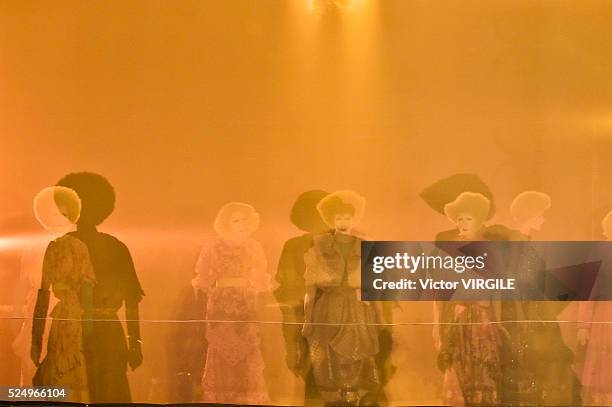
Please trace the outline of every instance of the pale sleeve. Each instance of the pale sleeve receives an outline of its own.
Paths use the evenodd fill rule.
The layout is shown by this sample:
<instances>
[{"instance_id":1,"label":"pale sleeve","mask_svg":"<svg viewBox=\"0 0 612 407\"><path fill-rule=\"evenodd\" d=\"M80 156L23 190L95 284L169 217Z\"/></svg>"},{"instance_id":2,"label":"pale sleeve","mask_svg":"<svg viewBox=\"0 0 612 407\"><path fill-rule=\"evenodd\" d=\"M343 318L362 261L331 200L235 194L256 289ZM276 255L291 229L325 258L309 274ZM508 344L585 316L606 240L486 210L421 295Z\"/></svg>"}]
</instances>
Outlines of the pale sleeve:
<instances>
[{"instance_id":1,"label":"pale sleeve","mask_svg":"<svg viewBox=\"0 0 612 407\"><path fill-rule=\"evenodd\" d=\"M347 283L350 288L359 289L361 288L361 270L360 266L358 266L349 272L348 279Z\"/></svg>"},{"instance_id":2,"label":"pale sleeve","mask_svg":"<svg viewBox=\"0 0 612 407\"><path fill-rule=\"evenodd\" d=\"M311 248L305 253L304 258L305 270L304 275L305 285L306 287L319 285L320 281L319 275L321 274L319 270L320 266L318 261L317 254L314 248Z\"/></svg>"},{"instance_id":3,"label":"pale sleeve","mask_svg":"<svg viewBox=\"0 0 612 407\"><path fill-rule=\"evenodd\" d=\"M33 263L32 259L34 256L33 244L25 244L21 257L20 268L20 280L25 282L26 280L32 287L37 287L40 285L40 281L41 269L37 270L37 272L34 272L33 268Z\"/></svg>"},{"instance_id":4,"label":"pale sleeve","mask_svg":"<svg viewBox=\"0 0 612 407\"><path fill-rule=\"evenodd\" d=\"M215 285L217 278L216 274L212 265L212 259L214 248L214 243L210 241L205 244L201 250L196 264L195 271L197 275L197 281L198 279L197 287L204 292L208 292Z\"/></svg>"},{"instance_id":5,"label":"pale sleeve","mask_svg":"<svg viewBox=\"0 0 612 407\"><path fill-rule=\"evenodd\" d=\"M55 279L57 272L58 267L60 267L62 263L60 259L61 257L61 244L57 241L51 241L47 247L44 255L42 273L40 288L42 290L49 290L51 285Z\"/></svg>"},{"instance_id":6,"label":"pale sleeve","mask_svg":"<svg viewBox=\"0 0 612 407\"><path fill-rule=\"evenodd\" d=\"M357 249L358 260L357 261L353 258L354 263L351 268L348 274L348 282L349 287L358 289L361 288L361 248L360 243Z\"/></svg>"},{"instance_id":7,"label":"pale sleeve","mask_svg":"<svg viewBox=\"0 0 612 407\"><path fill-rule=\"evenodd\" d=\"M252 265L249 279L254 288L258 291L267 291L271 290L272 282L271 276L268 271L268 263L263 248L259 242L252 240L250 243L250 247L252 255Z\"/></svg>"}]
</instances>

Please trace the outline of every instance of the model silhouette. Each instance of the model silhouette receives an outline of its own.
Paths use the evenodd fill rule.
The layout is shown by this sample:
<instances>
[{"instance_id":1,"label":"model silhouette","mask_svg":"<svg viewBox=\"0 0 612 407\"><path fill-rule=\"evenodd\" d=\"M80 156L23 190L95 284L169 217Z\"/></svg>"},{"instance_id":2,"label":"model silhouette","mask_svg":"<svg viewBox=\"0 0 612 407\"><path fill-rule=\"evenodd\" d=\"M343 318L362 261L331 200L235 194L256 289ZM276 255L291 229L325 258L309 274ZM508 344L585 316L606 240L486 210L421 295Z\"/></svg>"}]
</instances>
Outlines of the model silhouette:
<instances>
[{"instance_id":1,"label":"model silhouette","mask_svg":"<svg viewBox=\"0 0 612 407\"><path fill-rule=\"evenodd\" d=\"M31 356L33 363L38 366L32 381L33 386L42 386L67 387L70 392L70 400L85 402L89 401L83 341L91 332L91 324L80 320L91 318L92 300L92 288L94 281L94 276L87 247L78 239L68 233L49 242L44 256L41 281L34 312L32 331ZM52 230L69 229L79 217L81 203L78 196L73 190L63 187L52 187L44 190L36 197L35 206L39 221ZM43 335L50 299L50 288L57 302L50 314L53 318L47 344L47 353L40 363Z\"/></svg>"},{"instance_id":2,"label":"model silhouette","mask_svg":"<svg viewBox=\"0 0 612 407\"><path fill-rule=\"evenodd\" d=\"M270 290L270 280L267 270L267 262L260 244L250 236L259 227L259 216L253 207L245 203L231 202L221 208L216 218L214 228L218 236L210 240L203 247L196 266L199 287L207 296L206 319L211 321L207 323L206 334L208 344L203 381L203 401L215 403L244 404L266 404L270 403L263 375L264 363L260 347L260 328L256 321L256 311L255 304L257 293Z\"/></svg>"},{"instance_id":3,"label":"model silhouette","mask_svg":"<svg viewBox=\"0 0 612 407\"><path fill-rule=\"evenodd\" d=\"M139 320L139 304L144 294L137 277L129 250L117 237L97 231L97 227L114 211L115 195L113 187L103 176L94 173L82 172L67 175L59 181L58 185L68 187L76 191L82 202L81 215L77 223L77 230L69 235L77 238L87 246L93 267L96 283L93 292L93 320L92 333L85 338L85 353L91 401L96 403L109 402L131 402L131 396L127 376L128 363L133 370L142 364L141 342ZM119 310L125 306L128 340L118 316Z\"/></svg>"}]
</instances>

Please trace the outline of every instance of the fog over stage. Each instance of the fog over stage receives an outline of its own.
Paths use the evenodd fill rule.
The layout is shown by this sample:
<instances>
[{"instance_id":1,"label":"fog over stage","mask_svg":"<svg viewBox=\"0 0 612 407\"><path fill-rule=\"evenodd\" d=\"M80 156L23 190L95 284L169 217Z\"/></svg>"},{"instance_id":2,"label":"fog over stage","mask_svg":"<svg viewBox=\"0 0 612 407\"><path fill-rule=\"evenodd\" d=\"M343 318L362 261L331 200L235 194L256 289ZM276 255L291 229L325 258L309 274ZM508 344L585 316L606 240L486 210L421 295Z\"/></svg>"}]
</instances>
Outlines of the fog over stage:
<instances>
[{"instance_id":1,"label":"fog over stage","mask_svg":"<svg viewBox=\"0 0 612 407\"><path fill-rule=\"evenodd\" d=\"M23 250L43 233L32 212L32 200L39 191L75 170L102 173L113 185L117 198L114 212L99 229L120 239L129 248L145 295L140 307L143 365L128 374L134 402L151 403L177 402L169 390L167 340L178 324L172 314L182 289L190 285L201 248L215 235L213 224L218 211L227 201L250 203L260 214L260 228L251 236L263 247L269 277L274 278L285 242L304 233L289 219L292 206L302 191L354 190L366 199L359 235L378 240L433 240L438 232L453 228L446 216L434 212L419 196L422 190L439 179L455 173L477 173L493 191L497 210L489 224L513 225L509 207L515 195L524 190L545 191L554 200L536 240L600 240L602 218L612 207L612 80L612 43L603 40L612 34L611 4L590 0L573 3L541 3L501 1L429 2L398 0L179 1L170 3L145 1L96 3L62 0L51 2L3 2L0 7L0 286L0 385L19 385L18 359L10 350L22 321L13 319L15 297L26 297L18 288ZM442 405L444 376L437 366L437 351L432 335L435 310L431 303L399 302L393 310L393 349L390 358L396 369L385 388L386 398L395 405ZM256 297L265 380L270 398L275 405L302 405L304 398L304 380L287 367L283 312L288 306L269 292ZM578 304L571 303L558 312L562 337L572 351L578 350ZM576 352L575 371L582 372L585 355Z\"/></svg>"}]
</instances>

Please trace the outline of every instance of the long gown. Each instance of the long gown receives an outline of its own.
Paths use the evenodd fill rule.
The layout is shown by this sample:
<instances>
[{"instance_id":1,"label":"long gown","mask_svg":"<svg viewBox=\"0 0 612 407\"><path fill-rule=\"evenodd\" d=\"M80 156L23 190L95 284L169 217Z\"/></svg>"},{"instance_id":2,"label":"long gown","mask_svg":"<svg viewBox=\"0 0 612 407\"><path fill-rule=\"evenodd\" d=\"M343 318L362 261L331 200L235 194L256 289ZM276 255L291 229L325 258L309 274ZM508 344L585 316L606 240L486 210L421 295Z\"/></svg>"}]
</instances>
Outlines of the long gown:
<instances>
[{"instance_id":1,"label":"long gown","mask_svg":"<svg viewBox=\"0 0 612 407\"><path fill-rule=\"evenodd\" d=\"M207 344L205 337L205 322L191 322L189 323L175 323L170 326L166 342L166 349L168 368L168 388L173 402L182 403L198 402L201 398L201 382L203 374ZM171 320L176 321L202 321L205 316L206 299L203 292L189 284L181 290L171 313Z\"/></svg>"},{"instance_id":2,"label":"long gown","mask_svg":"<svg viewBox=\"0 0 612 407\"><path fill-rule=\"evenodd\" d=\"M138 279L130 253L126 245L113 236L100 232L95 228L81 228L70 234L83 242L88 248L96 280L93 292L93 316L92 332L85 340L85 351L91 402L98 403L131 403L131 396L127 374L129 350L122 324L119 320L118 312L125 305L128 317L127 328L129 336L140 339L138 305L144 295Z\"/></svg>"},{"instance_id":3,"label":"long gown","mask_svg":"<svg viewBox=\"0 0 612 407\"><path fill-rule=\"evenodd\" d=\"M43 285L49 282L55 297L59 300L50 314L53 318L47 346L47 354L39 366L33 381L36 386L60 386L69 388L76 400L83 401L83 394L87 393L87 378L84 351L82 326L83 311L80 299L81 290L85 284L92 285L95 279L87 248L81 241L69 235L65 235L50 243L45 254L43 266Z\"/></svg>"},{"instance_id":4,"label":"long gown","mask_svg":"<svg viewBox=\"0 0 612 407\"><path fill-rule=\"evenodd\" d=\"M38 290L41 284L44 254L50 242L62 235L59 233L47 233L30 240L24 249L21 259L20 278L27 288L25 300L21 308L21 315L26 316L17 335L13 341L12 346L13 351L20 358L20 364L21 376L20 381L22 386L30 386L32 383L32 379L36 371L36 367L30 357L30 351L32 340L32 319L30 318L33 314ZM48 335L48 328L43 335L42 355L46 355L46 347ZM57 301L53 296L50 300L50 306L53 307Z\"/></svg>"},{"instance_id":5,"label":"long gown","mask_svg":"<svg viewBox=\"0 0 612 407\"><path fill-rule=\"evenodd\" d=\"M501 355L502 337L498 328L493 322L499 319L499 311L493 301L449 301L439 304L440 322L453 324L439 326L441 343L439 359L439 366L445 370L445 400L454 405L498 405L500 401L501 369ZM442 239L440 234L436 240L460 240L457 235L446 234ZM477 240L484 240L484 236L480 236Z\"/></svg>"},{"instance_id":6,"label":"long gown","mask_svg":"<svg viewBox=\"0 0 612 407\"><path fill-rule=\"evenodd\" d=\"M263 374L265 366L260 347L260 326L255 322L247 322L256 320L256 301L257 293L269 289L270 279L266 270L267 264L261 245L256 241L249 238L236 245L229 244L219 237L205 243L195 268L200 278L200 289L207 294L206 319L225 322L208 322L206 329L206 337L208 344L205 369L202 381L204 402L236 404L269 404L270 402Z\"/></svg>"},{"instance_id":7,"label":"long gown","mask_svg":"<svg viewBox=\"0 0 612 407\"><path fill-rule=\"evenodd\" d=\"M544 292L546 284L546 264L530 243L529 238L516 232L512 240L522 240L511 245L513 252L507 251L506 268L517 281L517 286L522 287L524 291L513 294L512 301L503 301L502 306L502 319L510 321L526 321L521 323L510 323L504 325L509 334L504 346L503 359L504 387L502 400L505 405L580 405L580 384L573 370L574 354L564 342L559 324L553 322L565 304L557 302L545 301Z\"/></svg>"},{"instance_id":8,"label":"long gown","mask_svg":"<svg viewBox=\"0 0 612 407\"><path fill-rule=\"evenodd\" d=\"M306 272L305 277L306 285L317 289L315 297L308 306L305 317L304 335L307 340L316 383L325 401L329 403L355 403L372 393L378 394L381 382L379 370L375 358L379 351L379 340L377 330L373 324L377 322L377 312L373 305L359 300L360 274L360 239L352 237L346 242L340 242L331 232L316 236L313 247L305 255Z\"/></svg>"},{"instance_id":9,"label":"long gown","mask_svg":"<svg viewBox=\"0 0 612 407\"><path fill-rule=\"evenodd\" d=\"M611 320L612 310L612 301L592 301L580 303L579 310L580 320L587 323L584 328L589 329L590 333L586 349L585 360L582 379L585 403L593 405L612 405L612 374L611 370L612 362L612 324Z\"/></svg>"},{"instance_id":10,"label":"long gown","mask_svg":"<svg viewBox=\"0 0 612 407\"><path fill-rule=\"evenodd\" d=\"M603 241L594 245L593 260L601 260L600 271L592 292L592 301L584 301L579 304L579 319L583 324L580 328L589 330L588 341L586 345L584 365L582 374L583 392L585 404L598 405L612 405L612 301L605 301L612 285L612 275L609 271L612 267L612 241Z\"/></svg>"},{"instance_id":11,"label":"long gown","mask_svg":"<svg viewBox=\"0 0 612 407\"><path fill-rule=\"evenodd\" d=\"M321 397L316 386L308 353L308 345L302 334L302 327L296 323L304 322L304 301L306 290L304 279L305 268L304 255L313 245L315 233L307 233L288 240L284 245L279 260L275 279L278 283L278 287L274 292L275 297L281 306L284 324L282 328L287 352L286 359L289 368L304 379L305 393L305 405L316 405L321 403Z\"/></svg>"}]
</instances>

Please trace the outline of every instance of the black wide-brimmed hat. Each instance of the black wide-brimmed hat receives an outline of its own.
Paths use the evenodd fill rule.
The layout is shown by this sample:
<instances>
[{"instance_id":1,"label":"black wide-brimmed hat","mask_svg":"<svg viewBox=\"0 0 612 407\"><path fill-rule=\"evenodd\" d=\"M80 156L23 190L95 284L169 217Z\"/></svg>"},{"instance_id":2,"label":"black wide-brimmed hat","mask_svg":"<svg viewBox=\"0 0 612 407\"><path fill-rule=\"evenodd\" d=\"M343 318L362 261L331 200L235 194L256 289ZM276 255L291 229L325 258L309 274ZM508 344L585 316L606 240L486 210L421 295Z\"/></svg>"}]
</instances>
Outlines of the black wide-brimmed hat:
<instances>
[{"instance_id":1,"label":"black wide-brimmed hat","mask_svg":"<svg viewBox=\"0 0 612 407\"><path fill-rule=\"evenodd\" d=\"M432 209L441 214L444 214L444 209L445 205L455 200L462 192L470 192L482 194L490 201L489 213L487 219L490 219L495 213L495 205L492 193L487 184L476 174L464 173L458 173L437 181L423 190L420 196Z\"/></svg>"},{"instance_id":2,"label":"black wide-brimmed hat","mask_svg":"<svg viewBox=\"0 0 612 407\"><path fill-rule=\"evenodd\" d=\"M303 193L297 198L291 210L290 219L295 226L304 231L314 233L319 233L328 230L329 228L324 222L317 209L317 205L325 196L329 195L329 192L321 190L311 190Z\"/></svg>"}]
</instances>

